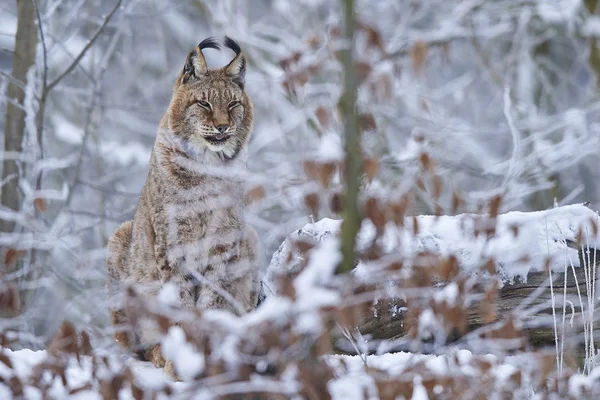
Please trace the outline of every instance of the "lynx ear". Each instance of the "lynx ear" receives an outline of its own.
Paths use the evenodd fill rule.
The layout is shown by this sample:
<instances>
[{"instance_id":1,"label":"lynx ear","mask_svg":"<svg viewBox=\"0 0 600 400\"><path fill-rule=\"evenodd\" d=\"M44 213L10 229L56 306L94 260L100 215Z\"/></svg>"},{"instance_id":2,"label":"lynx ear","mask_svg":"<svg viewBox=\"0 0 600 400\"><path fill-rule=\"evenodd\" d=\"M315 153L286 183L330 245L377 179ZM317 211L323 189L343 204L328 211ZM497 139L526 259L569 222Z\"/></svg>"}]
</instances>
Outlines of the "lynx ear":
<instances>
[{"instance_id":1,"label":"lynx ear","mask_svg":"<svg viewBox=\"0 0 600 400\"><path fill-rule=\"evenodd\" d=\"M226 36L225 35L224 45L234 51L236 54L235 58L225 67L225 73L237 84L244 90L245 79L246 65L246 60L243 54L242 54L240 46L232 39Z\"/></svg>"},{"instance_id":2,"label":"lynx ear","mask_svg":"<svg viewBox=\"0 0 600 400\"><path fill-rule=\"evenodd\" d=\"M208 48L212 48L220 51L220 47L214 38L208 38L204 40L195 48L189 53L183 70L182 79L182 83L186 83L192 80L197 80L208 71L207 63L203 54L202 50Z\"/></svg>"}]
</instances>

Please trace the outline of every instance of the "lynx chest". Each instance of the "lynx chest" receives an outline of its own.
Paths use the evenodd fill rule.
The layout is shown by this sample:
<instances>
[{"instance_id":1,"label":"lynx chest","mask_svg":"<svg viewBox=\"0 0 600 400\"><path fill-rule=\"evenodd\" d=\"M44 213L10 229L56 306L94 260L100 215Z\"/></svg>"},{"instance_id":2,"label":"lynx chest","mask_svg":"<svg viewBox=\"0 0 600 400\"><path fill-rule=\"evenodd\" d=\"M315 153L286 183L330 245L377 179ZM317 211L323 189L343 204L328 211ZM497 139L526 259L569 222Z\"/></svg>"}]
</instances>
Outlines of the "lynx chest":
<instances>
[{"instance_id":1,"label":"lynx chest","mask_svg":"<svg viewBox=\"0 0 600 400\"><path fill-rule=\"evenodd\" d=\"M242 201L242 195L240 185L228 180L211 178L203 182L204 184L185 189L174 190L169 196L170 201L166 204L164 209L166 217L167 233L167 256L170 262L199 272L216 263L222 263L237 256L243 228Z\"/></svg>"}]
</instances>

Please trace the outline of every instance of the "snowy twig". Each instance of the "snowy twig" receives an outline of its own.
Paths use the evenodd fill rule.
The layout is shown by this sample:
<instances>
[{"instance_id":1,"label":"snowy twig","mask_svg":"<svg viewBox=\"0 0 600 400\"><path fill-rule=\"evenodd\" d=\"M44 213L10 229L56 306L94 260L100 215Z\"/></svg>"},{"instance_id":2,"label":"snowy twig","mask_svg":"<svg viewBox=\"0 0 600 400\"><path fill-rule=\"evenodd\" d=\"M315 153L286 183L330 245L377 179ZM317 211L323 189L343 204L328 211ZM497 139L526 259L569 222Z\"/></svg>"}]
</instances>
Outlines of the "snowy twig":
<instances>
[{"instance_id":1,"label":"snowy twig","mask_svg":"<svg viewBox=\"0 0 600 400\"><path fill-rule=\"evenodd\" d=\"M512 155L511 156L509 168L506 175L502 187L506 190L509 181L513 176L517 159L519 154L520 144L519 133L514 123L511 113L511 107L512 103L510 93L510 88L505 86L504 93L504 107L503 111L512 137L513 143Z\"/></svg>"},{"instance_id":2,"label":"snowy twig","mask_svg":"<svg viewBox=\"0 0 600 400\"><path fill-rule=\"evenodd\" d=\"M122 0L117 0L116 4L105 18L100 26L92 37L77 56L65 70L60 74L47 86L47 90L50 91L59 83L61 82L63 78L69 74L79 63L98 38L110 21L113 16L121 6Z\"/></svg>"},{"instance_id":3,"label":"snowy twig","mask_svg":"<svg viewBox=\"0 0 600 400\"><path fill-rule=\"evenodd\" d=\"M47 74L48 70L47 55L47 50L44 33L43 25L38 2L37 0L32 0L35 8L38 22L38 26L40 35L40 40L42 45L43 53L43 61L42 84L42 93L46 92L47 84Z\"/></svg>"}]
</instances>

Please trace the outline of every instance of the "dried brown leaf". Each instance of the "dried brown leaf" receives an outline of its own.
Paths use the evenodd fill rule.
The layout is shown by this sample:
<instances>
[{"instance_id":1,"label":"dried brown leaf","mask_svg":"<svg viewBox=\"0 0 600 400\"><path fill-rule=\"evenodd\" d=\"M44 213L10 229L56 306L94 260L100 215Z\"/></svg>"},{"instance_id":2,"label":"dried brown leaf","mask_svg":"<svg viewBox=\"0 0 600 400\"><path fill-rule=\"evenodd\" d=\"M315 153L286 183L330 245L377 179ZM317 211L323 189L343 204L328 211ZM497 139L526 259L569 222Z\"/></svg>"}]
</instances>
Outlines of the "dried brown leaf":
<instances>
[{"instance_id":1,"label":"dried brown leaf","mask_svg":"<svg viewBox=\"0 0 600 400\"><path fill-rule=\"evenodd\" d=\"M366 44L368 48L375 48L384 54L386 54L383 38L378 30L374 27L361 22L358 25L366 34L367 39Z\"/></svg>"},{"instance_id":2,"label":"dried brown leaf","mask_svg":"<svg viewBox=\"0 0 600 400\"><path fill-rule=\"evenodd\" d=\"M295 299L296 295L295 287L293 281L293 277L289 275L282 275L279 280L279 286L281 291L281 295L290 299L293 300Z\"/></svg>"},{"instance_id":3,"label":"dried brown leaf","mask_svg":"<svg viewBox=\"0 0 600 400\"><path fill-rule=\"evenodd\" d=\"M19 258L23 257L26 253L26 251L24 250L17 250L13 248L7 248L4 254L4 264L8 267L14 266Z\"/></svg>"},{"instance_id":4,"label":"dried brown leaf","mask_svg":"<svg viewBox=\"0 0 600 400\"><path fill-rule=\"evenodd\" d=\"M294 97L296 96L296 91L295 86L291 78L289 78L289 77L282 81L282 86L284 90L289 96Z\"/></svg>"},{"instance_id":5,"label":"dried brown leaf","mask_svg":"<svg viewBox=\"0 0 600 400\"><path fill-rule=\"evenodd\" d=\"M599 228L595 218L593 217L594 218L590 218L590 224L591 222L593 236L594 238L598 238Z\"/></svg>"},{"instance_id":6,"label":"dried brown leaf","mask_svg":"<svg viewBox=\"0 0 600 400\"><path fill-rule=\"evenodd\" d=\"M91 355L92 353L92 347L90 338L89 334L85 331L81 331L81 345L80 350L82 355Z\"/></svg>"},{"instance_id":7,"label":"dried brown leaf","mask_svg":"<svg viewBox=\"0 0 600 400\"><path fill-rule=\"evenodd\" d=\"M495 195L490 201L490 216L493 217L497 217L499 213L500 208L502 201L502 196L500 195Z\"/></svg>"},{"instance_id":8,"label":"dried brown leaf","mask_svg":"<svg viewBox=\"0 0 600 400\"><path fill-rule=\"evenodd\" d=\"M320 46L321 42L321 36L317 34L313 34L307 38L306 42L311 49L316 49Z\"/></svg>"},{"instance_id":9,"label":"dried brown leaf","mask_svg":"<svg viewBox=\"0 0 600 400\"><path fill-rule=\"evenodd\" d=\"M366 202L364 208L365 216L372 221L378 232L382 234L386 221L385 215L382 209L382 206L379 202L377 198L373 197L369 197Z\"/></svg>"},{"instance_id":10,"label":"dried brown leaf","mask_svg":"<svg viewBox=\"0 0 600 400\"><path fill-rule=\"evenodd\" d=\"M462 203L462 200L458 193L455 191L453 191L451 203L451 213L454 214L457 212Z\"/></svg>"},{"instance_id":11,"label":"dried brown leaf","mask_svg":"<svg viewBox=\"0 0 600 400\"><path fill-rule=\"evenodd\" d=\"M320 196L316 193L310 193L306 195L305 194L304 201L305 204L315 216L318 214L320 200Z\"/></svg>"},{"instance_id":12,"label":"dried brown leaf","mask_svg":"<svg viewBox=\"0 0 600 400\"><path fill-rule=\"evenodd\" d=\"M359 127L360 127L362 131L372 131L376 129L376 122L374 117L373 114L369 113L363 113L358 116Z\"/></svg>"},{"instance_id":13,"label":"dried brown leaf","mask_svg":"<svg viewBox=\"0 0 600 400\"><path fill-rule=\"evenodd\" d=\"M314 180L318 180L319 178L319 164L316 162L312 160L305 160L303 163L303 167L304 171L309 179Z\"/></svg>"},{"instance_id":14,"label":"dried brown leaf","mask_svg":"<svg viewBox=\"0 0 600 400\"><path fill-rule=\"evenodd\" d=\"M0 352L0 362L1 362L6 365L9 369L13 369L13 365L11 360L4 352Z\"/></svg>"},{"instance_id":15,"label":"dried brown leaf","mask_svg":"<svg viewBox=\"0 0 600 400\"><path fill-rule=\"evenodd\" d=\"M264 187L260 185L256 185L246 192L245 197L245 204L252 204L261 200L265 197L265 191Z\"/></svg>"},{"instance_id":16,"label":"dried brown leaf","mask_svg":"<svg viewBox=\"0 0 600 400\"><path fill-rule=\"evenodd\" d=\"M331 162L326 162L319 165L319 180L322 186L326 188L329 187L330 181L333 174L335 170L335 163Z\"/></svg>"},{"instance_id":17,"label":"dried brown leaf","mask_svg":"<svg viewBox=\"0 0 600 400\"><path fill-rule=\"evenodd\" d=\"M35 199L33 203L36 211L41 213L42 212L46 211L46 202L44 198L39 197Z\"/></svg>"},{"instance_id":18,"label":"dried brown leaf","mask_svg":"<svg viewBox=\"0 0 600 400\"><path fill-rule=\"evenodd\" d=\"M77 333L74 327L71 323L67 321L63 321L57 333L51 342L48 346L48 353L58 357L61 353L74 354L78 354L78 342Z\"/></svg>"},{"instance_id":19,"label":"dried brown leaf","mask_svg":"<svg viewBox=\"0 0 600 400\"><path fill-rule=\"evenodd\" d=\"M369 158L364 160L364 168L368 181L371 182L378 173L379 171L379 163L376 159Z\"/></svg>"},{"instance_id":20,"label":"dried brown leaf","mask_svg":"<svg viewBox=\"0 0 600 400\"><path fill-rule=\"evenodd\" d=\"M14 396L21 399L24 393L23 389L23 385L20 379L16 376L12 376L9 381L9 385L12 393L13 395Z\"/></svg>"},{"instance_id":21,"label":"dried brown leaf","mask_svg":"<svg viewBox=\"0 0 600 400\"><path fill-rule=\"evenodd\" d=\"M575 237L575 241L578 248L582 246L583 242L583 230L581 226L579 226Z\"/></svg>"},{"instance_id":22,"label":"dried brown leaf","mask_svg":"<svg viewBox=\"0 0 600 400\"><path fill-rule=\"evenodd\" d=\"M342 197L341 193L337 192L333 192L331 196L330 203L330 207L332 212L336 214L341 214L342 212Z\"/></svg>"},{"instance_id":23,"label":"dried brown leaf","mask_svg":"<svg viewBox=\"0 0 600 400\"><path fill-rule=\"evenodd\" d=\"M85 384L78 386L69 390L69 395L74 395L80 392L91 390L93 389L93 385L90 383L85 383Z\"/></svg>"},{"instance_id":24,"label":"dried brown leaf","mask_svg":"<svg viewBox=\"0 0 600 400\"><path fill-rule=\"evenodd\" d=\"M370 74L372 70L372 68L370 64L366 62L356 62L355 65L355 69L356 75L358 79L358 85L362 84L367 78Z\"/></svg>"},{"instance_id":25,"label":"dried brown leaf","mask_svg":"<svg viewBox=\"0 0 600 400\"><path fill-rule=\"evenodd\" d=\"M294 241L294 246L303 254L305 254L313 248L314 248L315 244L315 243L309 241L298 239Z\"/></svg>"},{"instance_id":26,"label":"dried brown leaf","mask_svg":"<svg viewBox=\"0 0 600 400\"><path fill-rule=\"evenodd\" d=\"M433 163L428 153L424 152L421 152L419 156L419 161L421 165L421 166L424 170L429 172L433 172Z\"/></svg>"},{"instance_id":27,"label":"dried brown leaf","mask_svg":"<svg viewBox=\"0 0 600 400\"><path fill-rule=\"evenodd\" d=\"M419 227L418 220L416 216L414 216L412 217L413 223L413 227L412 225L413 231L413 235L415 235L415 236L419 234Z\"/></svg>"},{"instance_id":28,"label":"dried brown leaf","mask_svg":"<svg viewBox=\"0 0 600 400\"><path fill-rule=\"evenodd\" d=\"M410 51L410 56L412 63L412 67L413 71L417 76L421 75L423 69L427 54L427 44L422 40L417 40L414 44Z\"/></svg>"},{"instance_id":29,"label":"dried brown leaf","mask_svg":"<svg viewBox=\"0 0 600 400\"><path fill-rule=\"evenodd\" d=\"M438 200L440 197L442 192L443 186L443 182L440 176L438 175L434 175L432 179L433 183L433 191L432 193L433 199Z\"/></svg>"},{"instance_id":30,"label":"dried brown leaf","mask_svg":"<svg viewBox=\"0 0 600 400\"><path fill-rule=\"evenodd\" d=\"M324 128L328 128L330 125L331 118L331 114L329 110L323 106L318 106L315 111L315 114L319 122Z\"/></svg>"},{"instance_id":31,"label":"dried brown leaf","mask_svg":"<svg viewBox=\"0 0 600 400\"><path fill-rule=\"evenodd\" d=\"M410 205L411 198L407 193L400 198L399 202L394 202L390 204L390 209L392 213L393 221L399 226L404 226L404 219Z\"/></svg>"},{"instance_id":32,"label":"dried brown leaf","mask_svg":"<svg viewBox=\"0 0 600 400\"><path fill-rule=\"evenodd\" d=\"M155 316L155 319L160 329L161 333L166 334L169 330L172 325L172 321L167 317L163 315L159 314Z\"/></svg>"},{"instance_id":33,"label":"dried brown leaf","mask_svg":"<svg viewBox=\"0 0 600 400\"><path fill-rule=\"evenodd\" d=\"M513 234L514 237L518 237L519 233L520 226L517 224L513 224L509 226L510 229Z\"/></svg>"},{"instance_id":34,"label":"dried brown leaf","mask_svg":"<svg viewBox=\"0 0 600 400\"><path fill-rule=\"evenodd\" d=\"M1 310L9 315L13 315L19 312L21 308L21 302L20 295L19 291L17 287L14 283L10 283L0 287L0 310Z\"/></svg>"},{"instance_id":35,"label":"dried brown leaf","mask_svg":"<svg viewBox=\"0 0 600 400\"><path fill-rule=\"evenodd\" d=\"M441 279L445 281L449 281L459 275L460 270L457 258L453 255L451 255L447 258L443 259L440 265L440 275Z\"/></svg>"}]
</instances>

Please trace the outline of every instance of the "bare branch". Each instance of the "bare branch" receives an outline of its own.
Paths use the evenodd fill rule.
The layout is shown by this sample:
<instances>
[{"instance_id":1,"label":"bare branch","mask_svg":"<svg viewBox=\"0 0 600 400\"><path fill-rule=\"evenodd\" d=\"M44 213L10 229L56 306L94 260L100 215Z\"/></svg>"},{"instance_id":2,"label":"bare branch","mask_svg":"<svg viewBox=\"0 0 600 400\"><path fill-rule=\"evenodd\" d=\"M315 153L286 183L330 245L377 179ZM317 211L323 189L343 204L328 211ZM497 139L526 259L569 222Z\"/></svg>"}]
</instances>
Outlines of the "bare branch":
<instances>
[{"instance_id":1,"label":"bare branch","mask_svg":"<svg viewBox=\"0 0 600 400\"><path fill-rule=\"evenodd\" d=\"M37 0L32 0L35 8L38 22L38 27L40 35L40 38L43 50L43 64L44 62L43 69L43 88L42 90L44 93L47 85L47 73L48 69L47 58L47 50L45 40L44 33L41 16Z\"/></svg>"},{"instance_id":2,"label":"bare branch","mask_svg":"<svg viewBox=\"0 0 600 400\"><path fill-rule=\"evenodd\" d=\"M117 0L117 2L113 8L104 20L102 24L98 29L79 54L64 71L47 86L47 91L50 91L68 75L79 63L98 38L110 21L111 19L120 7L123 0Z\"/></svg>"},{"instance_id":3,"label":"bare branch","mask_svg":"<svg viewBox=\"0 0 600 400\"><path fill-rule=\"evenodd\" d=\"M129 192L119 190L115 189L109 189L85 180L80 179L76 182L80 184L81 184L102 192L123 196L134 197L139 197L139 193Z\"/></svg>"}]
</instances>

